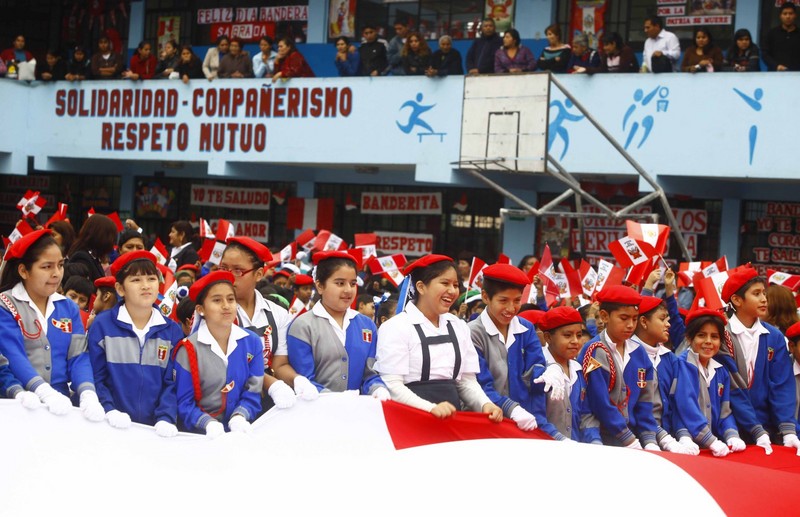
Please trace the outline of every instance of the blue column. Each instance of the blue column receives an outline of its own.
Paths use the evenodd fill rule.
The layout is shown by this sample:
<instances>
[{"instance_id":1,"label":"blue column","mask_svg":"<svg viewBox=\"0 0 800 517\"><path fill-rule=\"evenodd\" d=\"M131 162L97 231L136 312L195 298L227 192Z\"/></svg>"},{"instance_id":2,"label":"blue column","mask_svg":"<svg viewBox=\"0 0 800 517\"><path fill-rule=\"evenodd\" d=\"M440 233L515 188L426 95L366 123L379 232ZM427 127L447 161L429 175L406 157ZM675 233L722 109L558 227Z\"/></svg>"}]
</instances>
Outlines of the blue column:
<instances>
[{"instance_id":1,"label":"blue column","mask_svg":"<svg viewBox=\"0 0 800 517\"><path fill-rule=\"evenodd\" d=\"M308 0L308 7L307 40L307 43L327 43L327 21L329 9L329 0Z\"/></svg>"},{"instance_id":2,"label":"blue column","mask_svg":"<svg viewBox=\"0 0 800 517\"><path fill-rule=\"evenodd\" d=\"M522 39L539 38L544 38L544 29L553 22L555 18L556 8L556 0L516 0L514 25L520 32Z\"/></svg>"},{"instance_id":3,"label":"blue column","mask_svg":"<svg viewBox=\"0 0 800 517\"><path fill-rule=\"evenodd\" d=\"M760 42L761 10L760 2L737 2L735 20L735 29L745 28L749 30L753 38L753 42Z\"/></svg>"},{"instance_id":4,"label":"blue column","mask_svg":"<svg viewBox=\"0 0 800 517\"><path fill-rule=\"evenodd\" d=\"M135 189L136 187L134 174L130 173L123 173L120 177L120 194L119 209L120 213L126 213L130 215L130 217L135 218L133 213L134 209L134 203Z\"/></svg>"},{"instance_id":5,"label":"blue column","mask_svg":"<svg viewBox=\"0 0 800 517\"><path fill-rule=\"evenodd\" d=\"M507 215L503 218L502 235L502 252L511 258L513 264L517 264L524 255L533 254L536 238L536 218L531 215L521 218L516 217L512 218ZM514 194L533 206L537 205L538 192L534 191L524 191L515 189ZM517 204L507 198L503 207L511 209L517 209L521 208Z\"/></svg>"},{"instance_id":6,"label":"blue column","mask_svg":"<svg viewBox=\"0 0 800 517\"><path fill-rule=\"evenodd\" d=\"M720 256L725 255L731 267L739 264L739 256L741 216L741 199L725 198L722 201L720 236Z\"/></svg>"},{"instance_id":7,"label":"blue column","mask_svg":"<svg viewBox=\"0 0 800 517\"><path fill-rule=\"evenodd\" d=\"M138 45L144 38L145 14L145 2L140 0L132 0L130 3L128 43L129 50L136 49Z\"/></svg>"}]
</instances>

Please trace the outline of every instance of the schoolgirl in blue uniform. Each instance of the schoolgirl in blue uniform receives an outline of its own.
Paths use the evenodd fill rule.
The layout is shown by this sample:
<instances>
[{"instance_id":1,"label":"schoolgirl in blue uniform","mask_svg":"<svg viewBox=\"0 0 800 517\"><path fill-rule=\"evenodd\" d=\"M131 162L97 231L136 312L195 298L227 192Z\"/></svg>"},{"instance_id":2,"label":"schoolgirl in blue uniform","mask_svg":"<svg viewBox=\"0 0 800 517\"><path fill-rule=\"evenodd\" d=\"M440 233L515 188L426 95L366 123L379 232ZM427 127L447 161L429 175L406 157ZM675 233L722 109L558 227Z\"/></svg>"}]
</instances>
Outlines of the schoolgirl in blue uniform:
<instances>
[{"instance_id":1,"label":"schoolgirl in blue uniform","mask_svg":"<svg viewBox=\"0 0 800 517\"><path fill-rule=\"evenodd\" d=\"M71 393L76 395L84 416L91 421L102 421L105 414L96 394L90 361L86 349L86 339L77 304L56 293L63 275L63 255L50 230L46 229L32 232L14 242L7 250L0 283L0 352L7 358L10 371L26 390L32 392L55 414L65 414L72 408Z\"/></svg>"},{"instance_id":2,"label":"schoolgirl in blue uniform","mask_svg":"<svg viewBox=\"0 0 800 517\"><path fill-rule=\"evenodd\" d=\"M461 408L462 404L469 410L486 413L490 421L499 422L503 419L503 410L494 404L483 391L475 376L480 372L479 356L472 342L470 329L465 322L449 312L459 294L459 282L455 264L451 258L443 255L427 255L406 266L405 273L413 300L408 302L400 313L382 325L376 352L376 369L388 387L393 400L430 413L437 418L448 418Z\"/></svg>"},{"instance_id":3,"label":"schoolgirl in blue uniform","mask_svg":"<svg viewBox=\"0 0 800 517\"><path fill-rule=\"evenodd\" d=\"M179 421L186 430L204 433L212 438L225 433L225 427L234 432L249 432L251 423L261 411L261 393L264 373L263 362L263 344L256 334L234 324L237 305L233 286L234 276L230 272L216 271L206 275L192 285L189 291L190 298L197 303L196 311L201 320L197 331L177 344L174 351L174 369Z\"/></svg>"},{"instance_id":4,"label":"schoolgirl in blue uniform","mask_svg":"<svg viewBox=\"0 0 800 517\"><path fill-rule=\"evenodd\" d=\"M487 306L480 315L468 324L479 357L480 369L478 380L491 401L503 409L504 416L513 420L520 429L527 431L541 427L548 432L556 428L547 422L545 396L541 387L533 383L544 371L546 363L536 331L530 323L517 317L523 291L529 280L521 270L509 264L494 264L483 269L482 301Z\"/></svg>"},{"instance_id":5,"label":"schoolgirl in blue uniform","mask_svg":"<svg viewBox=\"0 0 800 517\"><path fill-rule=\"evenodd\" d=\"M739 436L736 423L730 407L730 378L724 367L713 358L719 350L725 329L726 319L722 313L704 308L691 311L687 316L687 327L686 334L690 347L679 358L684 367L685 373L676 379L674 398L676 402L673 417L677 435L683 440L687 438L692 439L701 446L709 448L716 457L723 457L732 452L744 451L746 446Z\"/></svg>"},{"instance_id":6,"label":"schoolgirl in blue uniform","mask_svg":"<svg viewBox=\"0 0 800 517\"><path fill-rule=\"evenodd\" d=\"M725 339L715 359L725 367L731 378L731 406L741 435L753 441L770 453L772 439L777 440L782 437L783 445L800 449L800 441L797 434L795 417L796 397L791 360L783 334L776 328L760 319L767 313L766 283L749 264L730 271L721 293L722 301L733 306L733 313L726 327Z\"/></svg>"},{"instance_id":7,"label":"schoolgirl in blue uniform","mask_svg":"<svg viewBox=\"0 0 800 517\"><path fill-rule=\"evenodd\" d=\"M374 321L350 308L357 293L357 275L358 263L354 257L342 251L316 252L312 258L315 269L315 287L321 298L310 311L295 318L289 327L287 339L290 364L298 374L308 378L320 392L328 391L341 392L348 390L358 390L365 395L371 395L380 400L390 400L390 393L374 368L375 354L378 331Z\"/></svg>"},{"instance_id":8,"label":"schoolgirl in blue uniform","mask_svg":"<svg viewBox=\"0 0 800 517\"><path fill-rule=\"evenodd\" d=\"M153 425L160 436L171 437L177 434L177 404L172 372L172 349L184 337L181 328L175 321L165 318L154 305L158 299L160 281L156 257L148 251L130 251L120 256L111 266L111 273L116 278L115 288L122 302L96 316L88 334L88 346L98 395L111 425L118 428L127 428L132 421L142 424Z\"/></svg>"},{"instance_id":9,"label":"schoolgirl in blue uniform","mask_svg":"<svg viewBox=\"0 0 800 517\"><path fill-rule=\"evenodd\" d=\"M266 246L248 237L233 237L228 239L226 247L221 259L219 269L233 273L237 305L237 325L252 331L262 339L263 347L264 379L262 406L264 412L274 405L280 408L288 408L294 404L297 395L309 400L318 396L317 390L306 380L299 377L289 365L286 338L288 327L292 320L287 310L272 301L265 298L256 289L256 285L263 277L265 263L272 261L272 254ZM295 391L289 386L294 386Z\"/></svg>"},{"instance_id":10,"label":"schoolgirl in blue uniform","mask_svg":"<svg viewBox=\"0 0 800 517\"><path fill-rule=\"evenodd\" d=\"M681 369L682 365L671 349L663 344L670 341L671 318L667 311L665 300L650 296L643 296L639 308L639 315L635 335L631 338L645 351L653 366L658 388L655 394L654 405L654 416L658 425L657 440L662 450L684 454L699 455L699 448L688 436L681 441L674 439L673 418L674 404L672 390ZM680 398L677 403L683 403Z\"/></svg>"},{"instance_id":11,"label":"schoolgirl in blue uniform","mask_svg":"<svg viewBox=\"0 0 800 517\"><path fill-rule=\"evenodd\" d=\"M653 365L643 348L632 339L637 322L641 296L632 288L617 285L603 288L596 296L600 304L600 316L606 325L605 330L586 344L581 351L579 358L586 383L585 399L589 413L584 416L581 425L587 441L618 445L634 449L659 450L656 439L657 426L653 413L653 402L657 388Z\"/></svg>"},{"instance_id":12,"label":"schoolgirl in blue uniform","mask_svg":"<svg viewBox=\"0 0 800 517\"><path fill-rule=\"evenodd\" d=\"M795 379L796 397L797 401L795 407L795 419L797 423L798 432L800 433L800 322L791 325L787 330L785 334L787 339L790 353L793 359L792 363L793 375ZM797 454L800 455L800 449Z\"/></svg>"}]
</instances>

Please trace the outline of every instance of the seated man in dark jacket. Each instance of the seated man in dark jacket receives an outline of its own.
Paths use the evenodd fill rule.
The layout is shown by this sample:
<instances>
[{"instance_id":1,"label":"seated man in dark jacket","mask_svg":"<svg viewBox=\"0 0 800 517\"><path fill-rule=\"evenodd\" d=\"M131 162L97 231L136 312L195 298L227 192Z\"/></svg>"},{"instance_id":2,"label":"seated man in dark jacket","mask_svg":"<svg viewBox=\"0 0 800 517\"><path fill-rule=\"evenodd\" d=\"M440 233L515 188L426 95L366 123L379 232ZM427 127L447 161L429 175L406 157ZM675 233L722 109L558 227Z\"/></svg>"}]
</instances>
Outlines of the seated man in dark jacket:
<instances>
[{"instance_id":1,"label":"seated man in dark jacket","mask_svg":"<svg viewBox=\"0 0 800 517\"><path fill-rule=\"evenodd\" d=\"M474 41L467 53L466 60L467 73L471 75L494 73L494 62L495 54L502 45L502 39L496 32L494 20L490 18L483 19L481 27L481 36Z\"/></svg>"}]
</instances>

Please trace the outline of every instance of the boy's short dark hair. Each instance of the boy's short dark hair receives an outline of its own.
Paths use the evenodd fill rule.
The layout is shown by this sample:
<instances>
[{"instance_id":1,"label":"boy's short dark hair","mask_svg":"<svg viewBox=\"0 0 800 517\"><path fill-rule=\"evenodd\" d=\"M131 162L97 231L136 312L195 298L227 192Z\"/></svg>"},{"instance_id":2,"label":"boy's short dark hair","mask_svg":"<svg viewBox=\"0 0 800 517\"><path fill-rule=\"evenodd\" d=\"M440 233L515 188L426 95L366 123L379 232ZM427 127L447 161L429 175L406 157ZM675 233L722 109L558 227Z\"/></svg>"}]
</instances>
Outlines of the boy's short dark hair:
<instances>
[{"instance_id":1,"label":"boy's short dark hair","mask_svg":"<svg viewBox=\"0 0 800 517\"><path fill-rule=\"evenodd\" d=\"M488 278L484 278L482 288L486 293L490 300L501 291L510 289L519 290L521 294L525 287L525 286L500 281Z\"/></svg>"},{"instance_id":2,"label":"boy's short dark hair","mask_svg":"<svg viewBox=\"0 0 800 517\"><path fill-rule=\"evenodd\" d=\"M609 314L627 307L633 307L635 308L639 306L635 305L631 305L622 303L610 302L601 302L599 308L600 311L605 311Z\"/></svg>"},{"instance_id":3,"label":"boy's short dark hair","mask_svg":"<svg viewBox=\"0 0 800 517\"><path fill-rule=\"evenodd\" d=\"M91 281L87 278L79 276L71 276L64 285L63 289L64 293L72 290L89 298L95 293L94 287Z\"/></svg>"},{"instance_id":4,"label":"boy's short dark hair","mask_svg":"<svg viewBox=\"0 0 800 517\"><path fill-rule=\"evenodd\" d=\"M180 300L176 308L176 314L181 323L185 321L187 318L191 318L195 310L196 303L187 296Z\"/></svg>"},{"instance_id":5,"label":"boy's short dark hair","mask_svg":"<svg viewBox=\"0 0 800 517\"><path fill-rule=\"evenodd\" d=\"M779 13L780 12L781 14L784 10L789 9L793 11L794 12L796 12L796 6L793 2L789 1L782 3Z\"/></svg>"},{"instance_id":6,"label":"boy's short dark hair","mask_svg":"<svg viewBox=\"0 0 800 517\"><path fill-rule=\"evenodd\" d=\"M368 294L362 294L357 297L357 301L356 306L357 308L361 306L363 304L374 304L374 301L372 296Z\"/></svg>"},{"instance_id":7,"label":"boy's short dark hair","mask_svg":"<svg viewBox=\"0 0 800 517\"><path fill-rule=\"evenodd\" d=\"M541 309L537 304L531 303L523 303L520 307L519 311L517 312L520 313L529 310L541 310Z\"/></svg>"}]
</instances>

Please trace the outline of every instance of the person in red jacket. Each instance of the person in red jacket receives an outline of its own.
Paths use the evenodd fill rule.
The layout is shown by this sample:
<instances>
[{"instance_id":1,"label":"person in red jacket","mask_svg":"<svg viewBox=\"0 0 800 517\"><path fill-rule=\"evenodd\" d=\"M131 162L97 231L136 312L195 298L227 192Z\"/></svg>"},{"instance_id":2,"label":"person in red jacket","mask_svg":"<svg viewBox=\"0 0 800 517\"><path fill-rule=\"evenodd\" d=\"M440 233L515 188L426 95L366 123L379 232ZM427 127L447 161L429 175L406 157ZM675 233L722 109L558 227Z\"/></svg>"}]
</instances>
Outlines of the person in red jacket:
<instances>
[{"instance_id":1,"label":"person in red jacket","mask_svg":"<svg viewBox=\"0 0 800 517\"><path fill-rule=\"evenodd\" d=\"M273 76L273 82L279 79L287 79L295 77L315 77L314 73L302 55L296 48L294 43L291 39L283 37L278 41L278 56L275 62L275 68L277 72Z\"/></svg>"},{"instance_id":2,"label":"person in red jacket","mask_svg":"<svg viewBox=\"0 0 800 517\"><path fill-rule=\"evenodd\" d=\"M144 79L152 79L157 65L157 61L154 55L152 55L151 44L145 41L139 43L136 51L131 58L129 69L123 72L123 78L135 80Z\"/></svg>"},{"instance_id":3,"label":"person in red jacket","mask_svg":"<svg viewBox=\"0 0 800 517\"><path fill-rule=\"evenodd\" d=\"M28 51L24 49L25 45L25 37L21 34L16 36L12 43L12 47L4 50L0 53L0 57L6 63L10 61L23 62L29 61L33 59L33 55Z\"/></svg>"}]
</instances>

